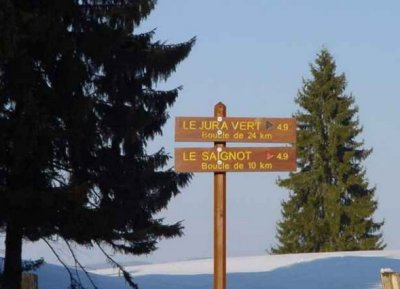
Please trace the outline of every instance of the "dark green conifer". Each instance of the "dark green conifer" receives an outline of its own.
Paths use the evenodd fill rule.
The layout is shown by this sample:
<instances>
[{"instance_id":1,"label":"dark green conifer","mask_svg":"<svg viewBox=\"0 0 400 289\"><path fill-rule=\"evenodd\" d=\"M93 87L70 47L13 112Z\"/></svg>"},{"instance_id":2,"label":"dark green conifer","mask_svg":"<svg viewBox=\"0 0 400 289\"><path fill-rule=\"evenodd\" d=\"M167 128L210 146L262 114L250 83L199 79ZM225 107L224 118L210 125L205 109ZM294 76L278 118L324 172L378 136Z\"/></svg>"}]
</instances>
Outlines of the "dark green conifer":
<instances>
[{"instance_id":1,"label":"dark green conifer","mask_svg":"<svg viewBox=\"0 0 400 289\"><path fill-rule=\"evenodd\" d=\"M384 248L380 230L384 222L375 222L373 218L374 213L377 208L377 202L374 197L375 188L370 186L365 176L366 170L361 164L373 150L363 148L364 142L359 140L359 134L363 131L356 116L358 109L355 105L354 97L345 93L346 79L344 74L337 75L335 62L331 55L326 49L322 49L311 69L312 78L304 81L303 87L299 92L295 102L302 108L295 114L298 124L298 171L290 174L289 178L278 180L278 185L291 191L288 200L282 202L282 220L277 223L277 236L279 243L271 252L276 253L323 252L330 251L371 250Z\"/></svg>"},{"instance_id":2,"label":"dark green conifer","mask_svg":"<svg viewBox=\"0 0 400 289\"><path fill-rule=\"evenodd\" d=\"M152 155L146 152L147 142L159 134L168 117L168 108L176 101L178 89L163 91L155 89L156 84L167 79L179 63L189 54L195 39L179 44L170 45L152 40L155 31L138 34L136 29L154 8L157 0L17 0L0 0L0 230L6 231L6 254L3 289L20 289L21 249L23 239L34 241L58 236L66 241L88 246L104 243L120 253L145 254L155 250L158 239L179 236L182 228L180 223L170 224L154 217L188 181L190 175L177 173L165 167L170 156L162 149Z\"/></svg>"}]
</instances>

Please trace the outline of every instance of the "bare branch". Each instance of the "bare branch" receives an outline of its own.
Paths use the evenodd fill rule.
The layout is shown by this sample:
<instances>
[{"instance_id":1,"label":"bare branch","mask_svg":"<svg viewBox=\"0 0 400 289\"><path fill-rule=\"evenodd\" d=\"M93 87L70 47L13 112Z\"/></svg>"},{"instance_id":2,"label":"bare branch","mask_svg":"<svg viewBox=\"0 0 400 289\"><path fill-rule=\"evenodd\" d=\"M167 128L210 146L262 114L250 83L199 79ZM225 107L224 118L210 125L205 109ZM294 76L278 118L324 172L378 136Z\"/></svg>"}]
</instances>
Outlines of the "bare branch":
<instances>
[{"instance_id":1,"label":"bare branch","mask_svg":"<svg viewBox=\"0 0 400 289\"><path fill-rule=\"evenodd\" d=\"M51 250L58 260L63 266L67 271L69 275L71 284L75 284L76 282L76 280L73 275L71 271L66 264L61 258L59 255L50 243L46 238L41 238L47 245Z\"/></svg>"},{"instance_id":2,"label":"bare branch","mask_svg":"<svg viewBox=\"0 0 400 289\"><path fill-rule=\"evenodd\" d=\"M75 262L75 264L79 266L86 276L88 280L89 280L93 287L93 288L98 289L98 288L95 284L93 280L89 274L86 270L85 268L79 261L69 242L64 238L63 239L67 246Z\"/></svg>"},{"instance_id":3,"label":"bare branch","mask_svg":"<svg viewBox=\"0 0 400 289\"><path fill-rule=\"evenodd\" d=\"M113 266L118 268L123 274L124 278L130 287L135 289L139 289L137 285L132 281L133 279L129 272L126 271L123 266L122 266L118 263L103 249L99 243L100 242L95 241L96 244L101 251L105 256L107 259Z\"/></svg>"}]
</instances>

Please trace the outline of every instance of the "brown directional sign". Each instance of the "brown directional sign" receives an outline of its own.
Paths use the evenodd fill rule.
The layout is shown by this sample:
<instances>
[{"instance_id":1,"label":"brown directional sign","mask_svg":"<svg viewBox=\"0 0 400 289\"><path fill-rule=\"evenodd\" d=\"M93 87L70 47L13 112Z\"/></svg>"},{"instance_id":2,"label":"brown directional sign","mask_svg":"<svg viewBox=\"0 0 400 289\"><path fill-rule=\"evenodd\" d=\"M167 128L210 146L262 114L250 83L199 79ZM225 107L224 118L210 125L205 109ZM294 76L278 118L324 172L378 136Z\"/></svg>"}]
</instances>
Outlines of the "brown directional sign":
<instances>
[{"instance_id":1,"label":"brown directional sign","mask_svg":"<svg viewBox=\"0 0 400 289\"><path fill-rule=\"evenodd\" d=\"M176 117L175 124L175 140L179 142L231 142L262 143L296 143L296 120L293 118L258 118L236 117Z\"/></svg>"},{"instance_id":2,"label":"brown directional sign","mask_svg":"<svg viewBox=\"0 0 400 289\"><path fill-rule=\"evenodd\" d=\"M222 148L175 148L175 170L178 172L261 172L284 171L292 171L296 170L296 149L293 147L269 147L265 148L253 147L226 147Z\"/></svg>"}]
</instances>

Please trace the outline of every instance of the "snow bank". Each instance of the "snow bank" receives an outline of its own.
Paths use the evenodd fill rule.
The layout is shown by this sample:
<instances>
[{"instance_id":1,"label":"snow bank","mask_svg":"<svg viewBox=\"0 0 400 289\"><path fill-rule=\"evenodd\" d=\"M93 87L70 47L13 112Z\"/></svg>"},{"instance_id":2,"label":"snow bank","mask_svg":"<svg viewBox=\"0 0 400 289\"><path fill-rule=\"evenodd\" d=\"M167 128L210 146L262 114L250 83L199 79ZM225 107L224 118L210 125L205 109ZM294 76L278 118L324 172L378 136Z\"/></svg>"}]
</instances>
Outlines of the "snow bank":
<instances>
[{"instance_id":1,"label":"snow bank","mask_svg":"<svg viewBox=\"0 0 400 289\"><path fill-rule=\"evenodd\" d=\"M278 268L290 266L296 264L328 258L339 257L381 257L395 259L400 259L400 251L358 251L354 252L342 252L320 253L291 254L279 255L270 255L247 257L232 257L227 259L227 273L233 273L260 272L267 272ZM213 259L203 259L201 260L196 260L168 263L134 266L129 266L124 268L134 276L155 275L188 275L213 274ZM118 276L119 273L117 269L108 268L90 271L94 273L107 276Z\"/></svg>"},{"instance_id":2,"label":"snow bank","mask_svg":"<svg viewBox=\"0 0 400 289\"><path fill-rule=\"evenodd\" d=\"M392 268L395 272L400 272L400 251L368 251L366 252L338 252L332 253L298 254L228 258L227 289L234 289L319 289L380 289L380 268ZM140 289L209 289L213 288L212 260L208 259L160 264L133 266L126 268L135 276L134 281L138 284ZM37 272L39 276L39 289L69 288L69 277L64 267L48 264L44 264ZM129 289L122 277L114 277L118 273L112 269L93 271L102 275L90 273L98 289ZM86 288L93 288L85 276L81 271L73 269L72 272L77 274Z\"/></svg>"}]
</instances>

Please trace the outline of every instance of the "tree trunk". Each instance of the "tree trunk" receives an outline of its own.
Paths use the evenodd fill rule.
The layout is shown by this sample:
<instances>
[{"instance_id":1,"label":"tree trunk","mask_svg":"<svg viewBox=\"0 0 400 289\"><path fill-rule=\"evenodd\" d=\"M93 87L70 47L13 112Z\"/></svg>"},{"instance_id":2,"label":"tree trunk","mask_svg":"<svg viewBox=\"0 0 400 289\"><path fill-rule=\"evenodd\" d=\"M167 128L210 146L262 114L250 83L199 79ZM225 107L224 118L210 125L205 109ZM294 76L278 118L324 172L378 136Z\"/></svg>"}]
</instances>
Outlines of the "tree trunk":
<instances>
[{"instance_id":1,"label":"tree trunk","mask_svg":"<svg viewBox=\"0 0 400 289\"><path fill-rule=\"evenodd\" d=\"M22 261L21 262L22 254L22 232L21 228L17 225L10 223L7 226L6 234L5 247L5 260L4 265L3 280L2 289L21 289L21 283Z\"/></svg>"}]
</instances>

